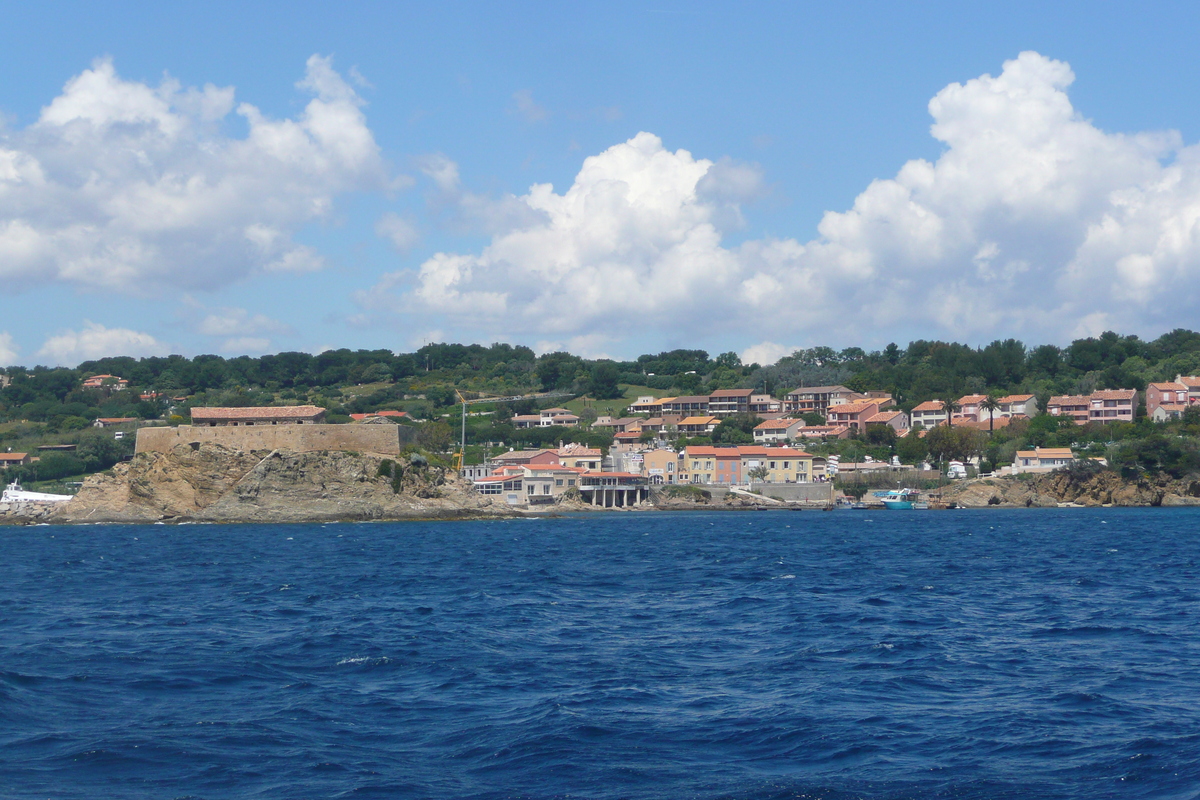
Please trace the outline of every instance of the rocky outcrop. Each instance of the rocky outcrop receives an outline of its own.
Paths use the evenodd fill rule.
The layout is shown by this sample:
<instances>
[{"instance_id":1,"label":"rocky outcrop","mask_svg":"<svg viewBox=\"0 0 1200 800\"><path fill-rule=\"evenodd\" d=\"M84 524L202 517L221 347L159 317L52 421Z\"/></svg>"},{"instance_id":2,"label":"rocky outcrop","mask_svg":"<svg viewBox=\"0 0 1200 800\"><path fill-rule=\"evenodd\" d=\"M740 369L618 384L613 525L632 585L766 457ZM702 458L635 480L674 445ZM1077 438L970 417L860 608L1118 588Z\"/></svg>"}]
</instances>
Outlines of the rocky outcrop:
<instances>
[{"instance_id":1,"label":"rocky outcrop","mask_svg":"<svg viewBox=\"0 0 1200 800\"><path fill-rule=\"evenodd\" d=\"M1200 475L1176 479L1166 475L1142 475L1134 479L1126 479L1114 470L1099 470L1090 473L1060 470L1048 474L1023 479L1018 477L986 478L962 482L946 487L945 498L967 507L997 506L1002 507L1052 507L1061 505L1098 506L1182 506L1200 505Z\"/></svg>"},{"instance_id":2,"label":"rocky outcrop","mask_svg":"<svg viewBox=\"0 0 1200 800\"><path fill-rule=\"evenodd\" d=\"M180 521L232 522L295 522L510 516L514 513L504 505L474 492L466 482L438 467L380 456L343 452L243 451L207 443L196 446L181 445L166 453L138 453L131 462L116 466L112 471L90 477L73 499L50 512L49 521L60 523Z\"/></svg>"}]
</instances>

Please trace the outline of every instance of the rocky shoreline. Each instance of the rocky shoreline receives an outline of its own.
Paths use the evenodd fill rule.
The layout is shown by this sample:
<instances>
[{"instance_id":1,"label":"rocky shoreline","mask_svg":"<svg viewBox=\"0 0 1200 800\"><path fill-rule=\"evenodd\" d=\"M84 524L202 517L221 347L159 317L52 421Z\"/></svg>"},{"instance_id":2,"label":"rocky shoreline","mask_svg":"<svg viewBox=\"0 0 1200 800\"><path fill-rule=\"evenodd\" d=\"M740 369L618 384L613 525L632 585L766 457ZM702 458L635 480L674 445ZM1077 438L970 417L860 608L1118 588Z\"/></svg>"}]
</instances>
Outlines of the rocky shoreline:
<instances>
[{"instance_id":1,"label":"rocky shoreline","mask_svg":"<svg viewBox=\"0 0 1200 800\"><path fill-rule=\"evenodd\" d=\"M90 476L73 500L56 504L24 503L0 506L0 524L179 523L294 523L539 517L571 512L662 510L748 510L772 506L746 497L674 497L660 492L649 502L623 509L599 509L576 499L562 499L559 503L530 510L517 510L496 497L478 495L466 480L420 459L390 459L383 456L343 452L242 451L207 443L196 447L181 445L166 453L143 453L108 472ZM1130 481L1108 470L1086 474L1064 471L1028 478L986 478L957 482L944 489L944 499L965 508L1017 508L1079 506L1200 506L1200 475L1175 480L1166 476L1144 476Z\"/></svg>"},{"instance_id":2,"label":"rocky shoreline","mask_svg":"<svg viewBox=\"0 0 1200 800\"><path fill-rule=\"evenodd\" d=\"M1200 506L1200 475L1175 478L1165 475L1143 475L1129 481L1111 469L1085 473L1060 470L1048 474L1024 479L1017 477L983 478L960 482L946 487L944 497L966 508L997 507L1002 508L1063 507L1121 507Z\"/></svg>"}]
</instances>

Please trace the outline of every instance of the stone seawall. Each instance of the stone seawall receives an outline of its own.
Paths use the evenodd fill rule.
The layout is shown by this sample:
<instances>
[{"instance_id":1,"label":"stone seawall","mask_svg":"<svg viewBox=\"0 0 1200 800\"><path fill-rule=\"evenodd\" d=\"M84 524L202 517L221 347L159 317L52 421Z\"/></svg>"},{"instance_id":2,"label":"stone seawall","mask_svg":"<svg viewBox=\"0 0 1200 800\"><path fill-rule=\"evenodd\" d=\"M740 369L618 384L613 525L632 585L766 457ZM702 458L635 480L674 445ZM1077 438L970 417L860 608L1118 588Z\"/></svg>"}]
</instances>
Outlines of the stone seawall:
<instances>
[{"instance_id":1,"label":"stone seawall","mask_svg":"<svg viewBox=\"0 0 1200 800\"><path fill-rule=\"evenodd\" d=\"M760 482L755 482L753 491L766 497L792 503L821 504L832 503L834 496L834 484L828 483L780 484ZM728 487L715 484L703 484L698 487L710 492L715 500L723 499L728 492ZM736 488L747 489L746 484L739 484Z\"/></svg>"},{"instance_id":2,"label":"stone seawall","mask_svg":"<svg viewBox=\"0 0 1200 800\"><path fill-rule=\"evenodd\" d=\"M394 456L401 452L402 447L413 440L413 429L401 425L315 424L311 425L270 425L207 427L190 426L142 428L137 431L136 453L169 453L177 445L217 444L234 450L253 451L284 450L294 452L346 451Z\"/></svg>"}]
</instances>

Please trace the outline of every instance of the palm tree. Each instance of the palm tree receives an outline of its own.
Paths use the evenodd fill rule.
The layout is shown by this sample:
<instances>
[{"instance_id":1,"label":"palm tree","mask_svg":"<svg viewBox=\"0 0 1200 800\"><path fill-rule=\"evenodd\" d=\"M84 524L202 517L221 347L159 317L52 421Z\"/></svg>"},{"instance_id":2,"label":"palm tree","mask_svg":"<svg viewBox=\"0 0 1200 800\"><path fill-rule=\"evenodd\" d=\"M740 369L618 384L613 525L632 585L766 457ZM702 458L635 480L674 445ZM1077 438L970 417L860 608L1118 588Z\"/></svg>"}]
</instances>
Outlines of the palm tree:
<instances>
[{"instance_id":1,"label":"palm tree","mask_svg":"<svg viewBox=\"0 0 1200 800\"><path fill-rule=\"evenodd\" d=\"M989 435L994 435L994 426L995 412L1000 409L1000 402L995 396L988 394L979 404L979 408L983 410L987 410L989 414Z\"/></svg>"},{"instance_id":2,"label":"palm tree","mask_svg":"<svg viewBox=\"0 0 1200 800\"><path fill-rule=\"evenodd\" d=\"M953 416L956 411L961 411L961 406L957 401L949 400L943 400L941 402L943 410L948 414L947 423L948 427L952 427L952 420Z\"/></svg>"}]
</instances>

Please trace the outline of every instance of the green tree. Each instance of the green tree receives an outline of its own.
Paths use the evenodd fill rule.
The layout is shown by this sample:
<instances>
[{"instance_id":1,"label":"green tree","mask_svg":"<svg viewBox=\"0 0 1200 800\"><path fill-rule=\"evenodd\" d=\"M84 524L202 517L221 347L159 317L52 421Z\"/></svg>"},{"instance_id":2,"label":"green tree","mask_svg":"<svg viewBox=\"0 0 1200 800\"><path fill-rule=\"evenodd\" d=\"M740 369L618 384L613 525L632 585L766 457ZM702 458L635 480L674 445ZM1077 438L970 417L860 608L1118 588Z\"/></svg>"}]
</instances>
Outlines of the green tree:
<instances>
[{"instance_id":1,"label":"green tree","mask_svg":"<svg viewBox=\"0 0 1200 800\"><path fill-rule=\"evenodd\" d=\"M444 452L449 448L454 439L454 433L450 426L444 421L435 421L422 424L417 430L417 442L426 449L433 452Z\"/></svg>"},{"instance_id":2,"label":"green tree","mask_svg":"<svg viewBox=\"0 0 1200 800\"><path fill-rule=\"evenodd\" d=\"M595 363L590 370L589 383L589 392L595 399L613 399L623 397L618 384L620 373L615 363L609 360L602 360Z\"/></svg>"}]
</instances>

